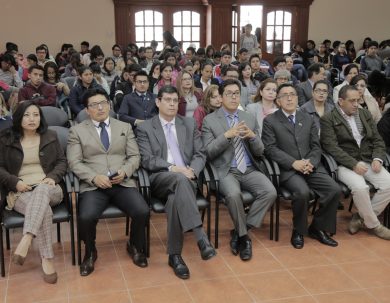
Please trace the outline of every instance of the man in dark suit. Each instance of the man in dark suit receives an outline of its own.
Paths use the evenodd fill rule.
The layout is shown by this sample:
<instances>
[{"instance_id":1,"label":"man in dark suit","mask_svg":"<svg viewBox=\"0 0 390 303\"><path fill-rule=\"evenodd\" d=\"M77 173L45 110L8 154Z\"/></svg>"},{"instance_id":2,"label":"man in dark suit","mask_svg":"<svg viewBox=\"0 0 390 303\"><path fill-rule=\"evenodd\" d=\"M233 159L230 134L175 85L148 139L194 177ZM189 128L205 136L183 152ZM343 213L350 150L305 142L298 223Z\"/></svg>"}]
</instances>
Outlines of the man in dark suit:
<instances>
[{"instance_id":1,"label":"man in dark suit","mask_svg":"<svg viewBox=\"0 0 390 303\"><path fill-rule=\"evenodd\" d=\"M92 273L97 256L97 252L95 244L96 234L96 226L102 213L111 202L131 217L131 227L130 238L127 244L127 250L136 265L142 267L147 267L147 260L144 253L145 239L145 228L149 215L149 207L137 189L132 174L139 167L140 157L137 143L130 125L109 117L110 105L108 96L103 88L88 89L83 96L83 103L90 118L70 129L68 141L67 156L70 168L80 178L79 228L80 238L85 242L85 256L80 267L80 275L86 276Z\"/></svg>"},{"instance_id":2,"label":"man in dark suit","mask_svg":"<svg viewBox=\"0 0 390 303\"><path fill-rule=\"evenodd\" d=\"M262 138L264 142L266 156L278 163L280 168L280 183L292 193L293 229L291 240L292 246L299 249L304 246L304 235L308 234L325 245L334 246L339 244L327 234L336 232L336 215L340 192L339 186L327 173L325 169L321 164L321 149L318 136L318 130L313 119L307 114L296 110L298 101L296 89L291 85L286 83L278 87L276 99L280 109L265 119L263 125ZM320 206L314 215L311 225L307 228L307 212L311 188L319 198Z\"/></svg>"},{"instance_id":3,"label":"man in dark suit","mask_svg":"<svg viewBox=\"0 0 390 303\"><path fill-rule=\"evenodd\" d=\"M143 70L136 73L134 77L135 91L125 96L122 102L118 113L120 120L132 124L133 129L145 120L149 119L156 115L158 112L155 102L156 96L148 91L149 84L148 75Z\"/></svg>"},{"instance_id":4,"label":"man in dark suit","mask_svg":"<svg viewBox=\"0 0 390 303\"><path fill-rule=\"evenodd\" d=\"M206 116L203 122L202 137L206 150L208 160L216 167L220 182L220 191L224 197L235 227L231 232L230 248L234 255L240 254L240 258L244 261L250 260L252 256L252 245L247 231L254 227L259 228L265 215L276 199L276 191L270 180L261 172L258 160L263 154L264 146L260 138L259 129L256 119L246 112L238 110L240 102L240 90L241 86L238 80L228 79L221 84L219 91L222 98L222 108ZM248 214L245 214L241 189L247 190L255 197Z\"/></svg>"},{"instance_id":5,"label":"man in dark suit","mask_svg":"<svg viewBox=\"0 0 390 303\"><path fill-rule=\"evenodd\" d=\"M385 145L377 129L377 126L368 110L359 107L360 96L358 90L353 86L347 85L342 87L339 93L339 99L335 109L321 118L321 142L325 151L332 155L339 165L338 170L338 178L350 188L355 205L358 210L352 217L348 229L351 234L357 233L364 225L369 229L377 236L390 241L390 230L381 224L378 217L390 202L390 173L382 167L385 156ZM369 181L377 190L371 200L369 188L365 180Z\"/></svg>"},{"instance_id":6,"label":"man in dark suit","mask_svg":"<svg viewBox=\"0 0 390 303\"><path fill-rule=\"evenodd\" d=\"M205 166L205 155L200 135L193 118L188 118L177 115L179 99L177 89L171 86L165 86L160 89L155 103L159 109L159 115L142 123L137 130L137 138L142 159L142 166L149 171L152 191L153 195L166 202L165 206L168 222L167 228L168 238L167 250L169 255L168 263L173 269L175 274L182 279L187 279L190 275L189 270L181 256L183 244L183 233L192 230L196 238L202 259L207 260L215 256L216 252L210 243L202 227L202 222L196 202L197 185L195 181Z\"/></svg>"},{"instance_id":7,"label":"man in dark suit","mask_svg":"<svg viewBox=\"0 0 390 303\"><path fill-rule=\"evenodd\" d=\"M298 102L299 106L301 106L312 99L312 95L314 83L320 80L326 80L326 75L324 65L320 63L314 63L307 68L308 75L308 80L297 85L296 88L298 96ZM326 102L333 104L332 95L332 91L330 91L327 98Z\"/></svg>"}]
</instances>

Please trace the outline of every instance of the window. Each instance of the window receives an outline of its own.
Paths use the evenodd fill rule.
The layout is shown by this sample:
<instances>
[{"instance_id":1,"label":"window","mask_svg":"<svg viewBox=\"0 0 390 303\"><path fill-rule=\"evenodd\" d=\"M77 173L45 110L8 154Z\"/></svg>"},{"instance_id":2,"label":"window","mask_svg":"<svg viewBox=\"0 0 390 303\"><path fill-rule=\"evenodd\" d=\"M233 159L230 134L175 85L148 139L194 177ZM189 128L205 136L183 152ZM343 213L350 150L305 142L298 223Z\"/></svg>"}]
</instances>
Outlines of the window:
<instances>
[{"instance_id":1,"label":"window","mask_svg":"<svg viewBox=\"0 0 390 303\"><path fill-rule=\"evenodd\" d=\"M161 12L150 10L145 10L141 11L135 13L135 34L136 42L137 46L149 46L152 40L156 40L162 46L163 22L163 16Z\"/></svg>"},{"instance_id":2,"label":"window","mask_svg":"<svg viewBox=\"0 0 390 303\"><path fill-rule=\"evenodd\" d=\"M276 11L272 11L267 14L266 33L266 48L268 53L279 55L289 52L291 47L292 18L292 13L285 11L280 10Z\"/></svg>"},{"instance_id":3,"label":"window","mask_svg":"<svg viewBox=\"0 0 390 303\"><path fill-rule=\"evenodd\" d=\"M181 11L173 13L173 35L177 41L181 41L183 49L185 50L191 45L189 44L194 44L196 49L200 47L200 14L196 12L192 11Z\"/></svg>"},{"instance_id":4,"label":"window","mask_svg":"<svg viewBox=\"0 0 390 303\"><path fill-rule=\"evenodd\" d=\"M237 11L233 10L232 13L232 46L231 51L232 49L232 55L235 56L237 52L238 48L238 35L239 31L238 26L238 15Z\"/></svg>"}]
</instances>

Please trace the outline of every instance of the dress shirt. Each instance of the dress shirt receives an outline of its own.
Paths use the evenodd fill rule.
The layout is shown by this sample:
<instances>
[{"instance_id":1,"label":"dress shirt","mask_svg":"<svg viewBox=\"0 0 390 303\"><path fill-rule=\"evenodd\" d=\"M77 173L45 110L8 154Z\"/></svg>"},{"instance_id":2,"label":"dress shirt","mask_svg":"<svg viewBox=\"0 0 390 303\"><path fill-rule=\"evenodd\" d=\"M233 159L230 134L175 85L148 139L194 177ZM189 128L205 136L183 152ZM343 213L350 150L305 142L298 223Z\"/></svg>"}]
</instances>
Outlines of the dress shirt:
<instances>
[{"instance_id":1,"label":"dress shirt","mask_svg":"<svg viewBox=\"0 0 390 303\"><path fill-rule=\"evenodd\" d=\"M109 117L107 119L103 121L106 125L105 127L108 134L110 145L111 143L111 131ZM99 125L101 123L97 121L91 119L93 123L96 128L99 138L100 138L101 129Z\"/></svg>"},{"instance_id":2,"label":"dress shirt","mask_svg":"<svg viewBox=\"0 0 390 303\"><path fill-rule=\"evenodd\" d=\"M359 147L360 147L361 141L363 137L360 133L357 127L356 123L355 118L353 115L349 116L340 108L340 110L344 119L347 121L351 128L352 132L352 134Z\"/></svg>"}]
</instances>

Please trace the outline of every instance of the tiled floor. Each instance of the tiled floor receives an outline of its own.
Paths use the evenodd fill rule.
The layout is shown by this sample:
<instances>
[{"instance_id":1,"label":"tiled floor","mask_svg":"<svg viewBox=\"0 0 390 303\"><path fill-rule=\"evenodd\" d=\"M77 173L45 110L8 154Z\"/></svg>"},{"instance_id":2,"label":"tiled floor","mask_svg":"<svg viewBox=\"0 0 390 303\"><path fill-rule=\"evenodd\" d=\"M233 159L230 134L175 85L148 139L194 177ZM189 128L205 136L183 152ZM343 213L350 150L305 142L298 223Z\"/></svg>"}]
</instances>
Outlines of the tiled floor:
<instances>
[{"instance_id":1,"label":"tiled floor","mask_svg":"<svg viewBox=\"0 0 390 303\"><path fill-rule=\"evenodd\" d=\"M294 250L289 243L291 214L288 203L283 203L281 218L280 242L268 240L269 221L268 216L262 228L251 233L253 244L253 259L245 263L230 253L228 246L231 224L225 207L221 208L220 237L220 244L217 257L207 261L201 261L192 233L186 235L183 256L191 272L191 279L184 281L177 279L168 265L165 253L166 233L166 220L164 215L152 215L151 246L151 255L148 268L142 269L135 266L130 260L125 250L125 224L123 219L114 219L100 222L98 226L98 257L94 273L87 277L80 277L78 267L71 266L68 224L63 224L62 229L63 242L55 244L56 263L59 279L57 285L49 285L43 282L37 248L31 249L23 268L10 263L10 252L6 251L6 277L0 280L0 301L9 303L46 302L60 303L67 302L151 303L220 302L291 302L304 303L308 302L343 303L356 302L390 302L390 242L378 239L365 231L353 236L349 235L346 230L350 214L346 211L338 212L338 231L335 237L340 247L334 248L327 247L309 238L305 238L305 247L301 250ZM21 236L21 230L11 233L12 249L15 247Z\"/></svg>"}]
</instances>

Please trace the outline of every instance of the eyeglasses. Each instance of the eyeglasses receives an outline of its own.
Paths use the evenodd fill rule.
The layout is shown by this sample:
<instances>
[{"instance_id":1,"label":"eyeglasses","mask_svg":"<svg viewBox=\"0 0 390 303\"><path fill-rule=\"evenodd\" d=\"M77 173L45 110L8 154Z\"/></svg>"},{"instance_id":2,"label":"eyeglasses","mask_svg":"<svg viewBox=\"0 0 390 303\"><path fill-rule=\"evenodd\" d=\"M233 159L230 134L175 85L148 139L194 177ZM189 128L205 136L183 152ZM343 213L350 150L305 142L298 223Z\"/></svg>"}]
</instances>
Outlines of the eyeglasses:
<instances>
[{"instance_id":1,"label":"eyeglasses","mask_svg":"<svg viewBox=\"0 0 390 303\"><path fill-rule=\"evenodd\" d=\"M160 98L160 100L166 102L164 103L173 104L171 103L175 104L178 104L179 102L180 101L176 98L167 98L163 97L165 98Z\"/></svg>"},{"instance_id":2,"label":"eyeglasses","mask_svg":"<svg viewBox=\"0 0 390 303\"><path fill-rule=\"evenodd\" d=\"M313 91L318 94L328 94L328 90L316 89Z\"/></svg>"},{"instance_id":3,"label":"eyeglasses","mask_svg":"<svg viewBox=\"0 0 390 303\"><path fill-rule=\"evenodd\" d=\"M224 96L231 98L234 96L235 97L240 97L240 91L237 91L233 92L229 91L223 94L226 95Z\"/></svg>"},{"instance_id":4,"label":"eyeglasses","mask_svg":"<svg viewBox=\"0 0 390 303\"><path fill-rule=\"evenodd\" d=\"M282 94L276 98L283 100L286 100L291 99L295 97L297 97L297 93L291 93L287 94Z\"/></svg>"},{"instance_id":5,"label":"eyeglasses","mask_svg":"<svg viewBox=\"0 0 390 303\"><path fill-rule=\"evenodd\" d=\"M150 81L146 80L137 80L135 82L138 84L142 84L140 85L146 84Z\"/></svg>"},{"instance_id":6,"label":"eyeglasses","mask_svg":"<svg viewBox=\"0 0 390 303\"><path fill-rule=\"evenodd\" d=\"M99 102L95 102L88 104L88 108L96 109L101 107L102 108L108 105L109 103L109 101L105 100Z\"/></svg>"}]
</instances>

